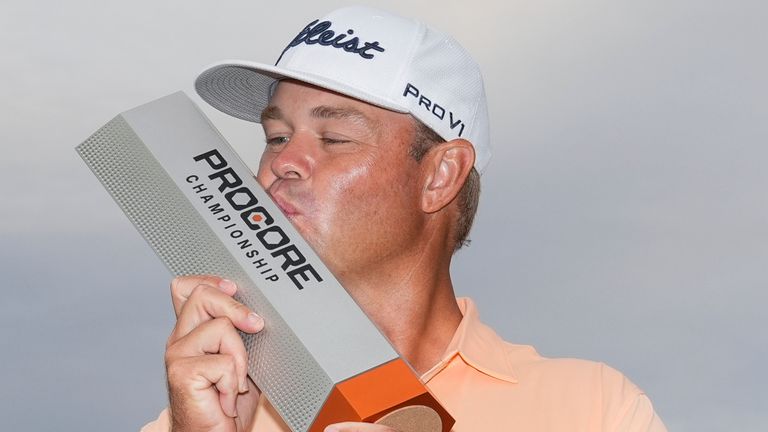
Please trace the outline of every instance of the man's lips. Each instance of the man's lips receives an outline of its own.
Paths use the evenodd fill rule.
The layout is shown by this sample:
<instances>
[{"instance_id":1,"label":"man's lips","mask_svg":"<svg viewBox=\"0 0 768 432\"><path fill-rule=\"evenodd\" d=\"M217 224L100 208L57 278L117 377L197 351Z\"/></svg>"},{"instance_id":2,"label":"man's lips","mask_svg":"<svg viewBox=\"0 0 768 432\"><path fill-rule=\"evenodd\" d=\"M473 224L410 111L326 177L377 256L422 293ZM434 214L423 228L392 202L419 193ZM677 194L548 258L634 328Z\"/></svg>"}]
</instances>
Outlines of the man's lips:
<instances>
[{"instance_id":1,"label":"man's lips","mask_svg":"<svg viewBox=\"0 0 768 432\"><path fill-rule=\"evenodd\" d=\"M300 213L297 208L285 199L280 196L275 194L276 195L271 195L273 199L282 212L288 217L293 217L299 215Z\"/></svg>"}]
</instances>

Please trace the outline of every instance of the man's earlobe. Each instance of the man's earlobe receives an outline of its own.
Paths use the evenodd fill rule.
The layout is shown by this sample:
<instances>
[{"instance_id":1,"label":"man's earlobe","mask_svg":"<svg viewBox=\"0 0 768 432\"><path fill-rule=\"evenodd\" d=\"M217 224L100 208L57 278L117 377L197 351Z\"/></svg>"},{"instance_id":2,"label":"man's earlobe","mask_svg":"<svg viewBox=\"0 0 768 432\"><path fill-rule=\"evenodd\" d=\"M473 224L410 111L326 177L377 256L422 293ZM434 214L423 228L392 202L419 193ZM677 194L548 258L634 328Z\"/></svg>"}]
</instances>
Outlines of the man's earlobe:
<instances>
[{"instance_id":1,"label":"man's earlobe","mask_svg":"<svg viewBox=\"0 0 768 432\"><path fill-rule=\"evenodd\" d=\"M440 144L427 153L422 161L426 165L427 173L424 190L422 197L422 210L427 213L437 212L449 204L457 196L474 164L475 154L473 146L467 141L463 139L458 139Z\"/></svg>"}]
</instances>

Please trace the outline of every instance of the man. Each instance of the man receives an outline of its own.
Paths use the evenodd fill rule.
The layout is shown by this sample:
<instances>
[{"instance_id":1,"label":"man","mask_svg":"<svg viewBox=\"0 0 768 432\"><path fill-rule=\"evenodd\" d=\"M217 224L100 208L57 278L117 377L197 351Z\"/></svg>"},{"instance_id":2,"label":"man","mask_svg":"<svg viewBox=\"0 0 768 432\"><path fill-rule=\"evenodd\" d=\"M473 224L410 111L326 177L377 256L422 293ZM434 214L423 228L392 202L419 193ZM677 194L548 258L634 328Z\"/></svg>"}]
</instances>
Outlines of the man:
<instances>
[{"instance_id":1,"label":"man","mask_svg":"<svg viewBox=\"0 0 768 432\"><path fill-rule=\"evenodd\" d=\"M531 347L508 344L480 322L472 300L455 298L449 272L452 253L464 244L476 209L479 190L479 173L490 156L487 111L481 75L475 63L455 41L416 22L369 8L353 7L336 11L307 25L288 45L275 66L242 61L221 63L208 69L197 80L196 89L207 102L226 113L263 124L267 144L256 177L357 302L411 365L445 408L457 419L453 431L559 430L664 431L647 397L622 375L604 365L572 359L543 359ZM280 431L289 430L246 374L246 352L237 331L258 332L264 327L263 319L232 298L238 287L213 275L174 279L171 288L177 323L168 341L166 355L170 408L144 430L225 430ZM327 427L327 431L392 431L386 426L347 422Z\"/></svg>"}]
</instances>

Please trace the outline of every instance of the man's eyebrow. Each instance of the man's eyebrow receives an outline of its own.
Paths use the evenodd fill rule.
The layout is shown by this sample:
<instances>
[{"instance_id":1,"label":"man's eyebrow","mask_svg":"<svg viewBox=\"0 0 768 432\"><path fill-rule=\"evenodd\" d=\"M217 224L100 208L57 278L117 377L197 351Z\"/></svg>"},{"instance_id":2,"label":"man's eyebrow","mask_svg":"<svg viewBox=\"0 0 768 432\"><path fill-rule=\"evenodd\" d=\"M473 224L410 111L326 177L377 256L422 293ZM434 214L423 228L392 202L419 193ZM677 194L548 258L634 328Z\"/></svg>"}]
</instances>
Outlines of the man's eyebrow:
<instances>
[{"instance_id":1,"label":"man's eyebrow","mask_svg":"<svg viewBox=\"0 0 768 432\"><path fill-rule=\"evenodd\" d=\"M323 119L336 119L349 120L372 129L378 128L379 123L366 115L361 111L351 107L340 107L321 105L313 108L310 113L312 117Z\"/></svg>"},{"instance_id":2,"label":"man's eyebrow","mask_svg":"<svg viewBox=\"0 0 768 432\"><path fill-rule=\"evenodd\" d=\"M261 114L260 119L262 123L266 120L279 120L283 118L282 112L277 106L271 105L264 109Z\"/></svg>"},{"instance_id":3,"label":"man's eyebrow","mask_svg":"<svg viewBox=\"0 0 768 432\"><path fill-rule=\"evenodd\" d=\"M324 119L346 119L371 129L379 129L379 122L375 121L366 115L361 111L351 107L340 107L321 105L315 107L310 111L310 115L315 118ZM262 111L260 118L261 123L267 120L284 120L283 113L278 106L270 105Z\"/></svg>"}]
</instances>

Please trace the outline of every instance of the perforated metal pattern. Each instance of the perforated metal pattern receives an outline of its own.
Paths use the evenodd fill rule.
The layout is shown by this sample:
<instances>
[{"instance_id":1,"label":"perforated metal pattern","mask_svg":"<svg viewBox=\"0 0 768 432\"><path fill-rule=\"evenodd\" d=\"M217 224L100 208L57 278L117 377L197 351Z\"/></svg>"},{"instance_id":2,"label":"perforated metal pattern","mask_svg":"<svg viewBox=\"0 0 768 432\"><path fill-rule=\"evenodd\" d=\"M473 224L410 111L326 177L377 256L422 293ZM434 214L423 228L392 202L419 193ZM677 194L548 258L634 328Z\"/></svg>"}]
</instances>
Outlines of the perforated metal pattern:
<instances>
[{"instance_id":1,"label":"perforated metal pattern","mask_svg":"<svg viewBox=\"0 0 768 432\"><path fill-rule=\"evenodd\" d=\"M236 282L240 288L238 299L266 318L267 327L256 335L242 334L249 356L249 373L254 380L293 431L307 431L323 404L334 384L315 361L213 232L123 118L119 115L77 147L77 151L139 231L174 275L199 274L215 274L224 276Z\"/></svg>"}]
</instances>

